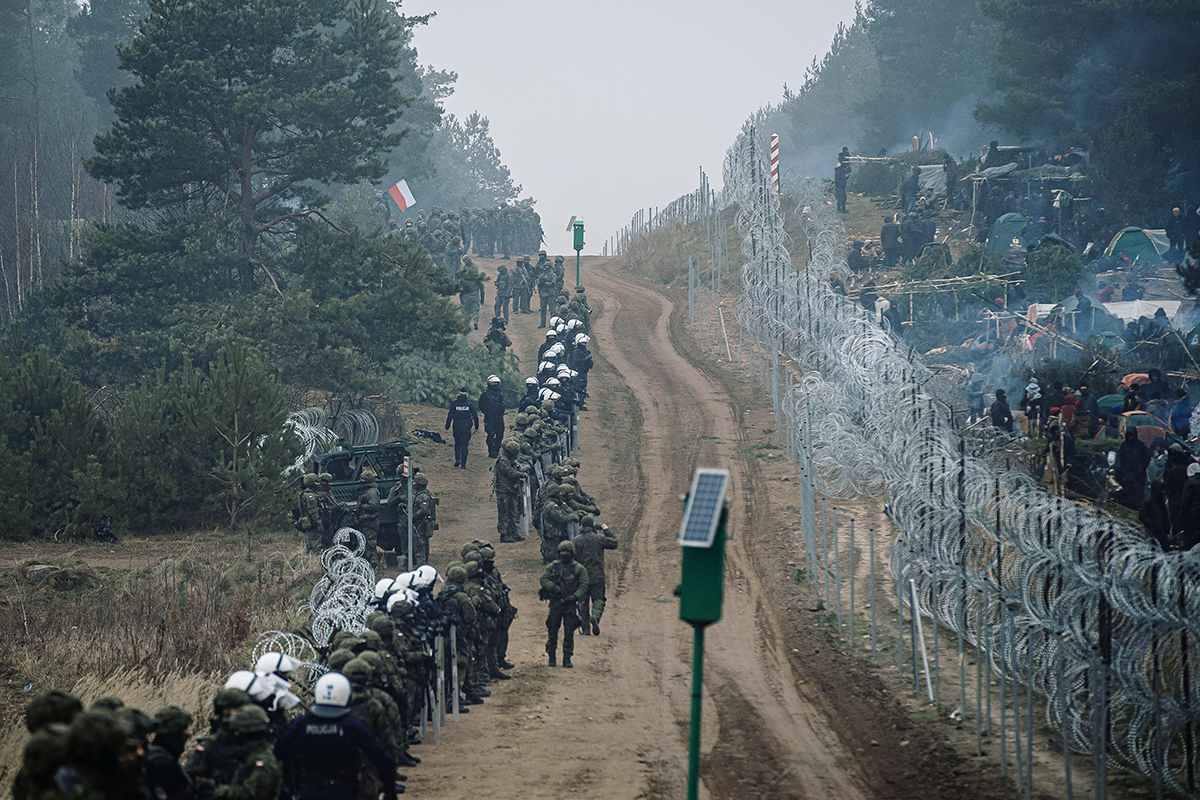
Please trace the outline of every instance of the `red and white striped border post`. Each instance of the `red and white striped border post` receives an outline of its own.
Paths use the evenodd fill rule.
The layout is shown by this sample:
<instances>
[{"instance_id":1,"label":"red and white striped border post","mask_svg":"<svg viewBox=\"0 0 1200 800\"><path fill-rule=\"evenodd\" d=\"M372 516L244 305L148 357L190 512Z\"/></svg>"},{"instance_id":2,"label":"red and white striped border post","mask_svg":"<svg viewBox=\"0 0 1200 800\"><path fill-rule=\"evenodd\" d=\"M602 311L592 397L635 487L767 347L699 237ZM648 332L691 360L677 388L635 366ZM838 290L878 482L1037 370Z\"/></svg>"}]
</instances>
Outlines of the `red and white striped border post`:
<instances>
[{"instance_id":1,"label":"red and white striped border post","mask_svg":"<svg viewBox=\"0 0 1200 800\"><path fill-rule=\"evenodd\" d=\"M770 170L773 189L777 192L779 191L779 136L776 134L770 134Z\"/></svg>"}]
</instances>

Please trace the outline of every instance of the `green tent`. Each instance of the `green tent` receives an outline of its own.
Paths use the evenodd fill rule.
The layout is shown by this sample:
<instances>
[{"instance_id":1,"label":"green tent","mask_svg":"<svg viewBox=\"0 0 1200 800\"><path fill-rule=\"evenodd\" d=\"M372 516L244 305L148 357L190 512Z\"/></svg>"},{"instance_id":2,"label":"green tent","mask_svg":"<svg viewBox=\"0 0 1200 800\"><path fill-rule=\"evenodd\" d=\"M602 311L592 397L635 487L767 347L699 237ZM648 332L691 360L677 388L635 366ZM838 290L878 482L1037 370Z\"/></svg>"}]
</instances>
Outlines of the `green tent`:
<instances>
[{"instance_id":1,"label":"green tent","mask_svg":"<svg viewBox=\"0 0 1200 800\"><path fill-rule=\"evenodd\" d=\"M1115 235L1105 251L1105 256L1116 257L1125 256L1130 262L1139 261L1144 264L1161 265L1163 262L1162 257L1152 238L1144 229L1136 227L1127 227Z\"/></svg>"},{"instance_id":2,"label":"green tent","mask_svg":"<svg viewBox=\"0 0 1200 800\"><path fill-rule=\"evenodd\" d=\"M1015 213L1008 213L999 217L992 227L987 240L986 248L989 252L1004 253L1012 246L1013 240L1017 239L1020 245L1024 247L1025 243L1022 235L1027 226L1027 221L1023 215Z\"/></svg>"}]
</instances>

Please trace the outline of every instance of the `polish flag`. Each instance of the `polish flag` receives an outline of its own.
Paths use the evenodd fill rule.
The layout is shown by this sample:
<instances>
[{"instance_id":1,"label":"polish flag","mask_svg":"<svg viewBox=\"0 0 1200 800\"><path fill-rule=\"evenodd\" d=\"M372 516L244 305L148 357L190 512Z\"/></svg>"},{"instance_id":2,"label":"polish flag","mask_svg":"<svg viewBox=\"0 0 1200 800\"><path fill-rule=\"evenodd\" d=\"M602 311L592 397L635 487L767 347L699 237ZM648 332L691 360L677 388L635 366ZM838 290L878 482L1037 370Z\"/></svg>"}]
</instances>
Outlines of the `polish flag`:
<instances>
[{"instance_id":1,"label":"polish flag","mask_svg":"<svg viewBox=\"0 0 1200 800\"><path fill-rule=\"evenodd\" d=\"M398 206L402 213L415 204L415 198L405 180L402 179L396 184L388 189L389 194Z\"/></svg>"}]
</instances>

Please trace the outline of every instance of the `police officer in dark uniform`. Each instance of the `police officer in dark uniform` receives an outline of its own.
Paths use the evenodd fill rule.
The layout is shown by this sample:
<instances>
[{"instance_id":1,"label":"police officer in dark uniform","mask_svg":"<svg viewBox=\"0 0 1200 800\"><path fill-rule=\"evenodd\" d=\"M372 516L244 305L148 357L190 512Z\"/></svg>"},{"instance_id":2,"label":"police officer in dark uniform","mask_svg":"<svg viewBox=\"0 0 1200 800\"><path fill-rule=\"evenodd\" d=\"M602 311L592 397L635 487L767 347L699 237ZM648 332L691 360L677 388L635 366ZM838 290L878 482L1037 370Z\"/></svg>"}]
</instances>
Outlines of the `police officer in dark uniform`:
<instances>
[{"instance_id":1,"label":"police officer in dark uniform","mask_svg":"<svg viewBox=\"0 0 1200 800\"><path fill-rule=\"evenodd\" d=\"M476 403L468 395L467 387L461 387L457 397L452 401L448 410L445 426L446 430L452 430L455 446L455 467L466 468L469 442L473 432L477 431L479 426L478 411Z\"/></svg>"},{"instance_id":2,"label":"police officer in dark uniform","mask_svg":"<svg viewBox=\"0 0 1200 800\"><path fill-rule=\"evenodd\" d=\"M481 394L478 401L478 409L483 415L488 453L488 458L497 458L505 429L504 415L506 411L500 384L500 378L494 374L487 377L487 387Z\"/></svg>"},{"instance_id":3,"label":"police officer in dark uniform","mask_svg":"<svg viewBox=\"0 0 1200 800\"><path fill-rule=\"evenodd\" d=\"M315 701L309 712L289 725L275 748L284 772L284 797L296 800L353 800L357 795L358 756L361 752L373 765L382 785L384 800L396 800L395 763L393 757L363 723L349 715L350 683L343 674L332 672L321 677L314 689Z\"/></svg>"}]
</instances>

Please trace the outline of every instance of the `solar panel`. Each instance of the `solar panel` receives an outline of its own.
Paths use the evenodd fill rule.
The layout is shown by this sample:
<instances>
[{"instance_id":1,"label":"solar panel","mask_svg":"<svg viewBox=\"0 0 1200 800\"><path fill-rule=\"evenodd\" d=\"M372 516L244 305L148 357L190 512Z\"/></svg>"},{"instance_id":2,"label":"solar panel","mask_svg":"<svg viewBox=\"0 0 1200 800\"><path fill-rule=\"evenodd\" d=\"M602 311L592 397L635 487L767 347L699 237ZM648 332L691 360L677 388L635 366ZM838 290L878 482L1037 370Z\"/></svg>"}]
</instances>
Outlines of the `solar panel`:
<instances>
[{"instance_id":1,"label":"solar panel","mask_svg":"<svg viewBox=\"0 0 1200 800\"><path fill-rule=\"evenodd\" d=\"M711 547L718 524L730 475L728 470L701 468L695 474L691 490L685 511L680 534L680 545L691 547Z\"/></svg>"}]
</instances>

